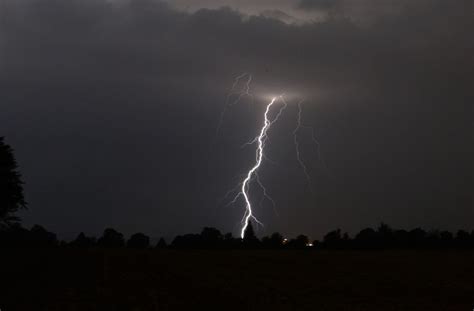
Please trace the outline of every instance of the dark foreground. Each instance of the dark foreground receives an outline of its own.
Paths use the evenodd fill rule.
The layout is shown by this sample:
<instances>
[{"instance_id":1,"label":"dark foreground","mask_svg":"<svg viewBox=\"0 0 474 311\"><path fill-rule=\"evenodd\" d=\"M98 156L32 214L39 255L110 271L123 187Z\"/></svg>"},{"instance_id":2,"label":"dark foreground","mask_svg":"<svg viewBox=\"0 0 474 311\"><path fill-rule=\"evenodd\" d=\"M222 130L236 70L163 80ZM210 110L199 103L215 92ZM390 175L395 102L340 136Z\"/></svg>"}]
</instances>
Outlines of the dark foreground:
<instances>
[{"instance_id":1,"label":"dark foreground","mask_svg":"<svg viewBox=\"0 0 474 311\"><path fill-rule=\"evenodd\" d=\"M330 252L314 251L223 251L119 250L115 251L93 250L9 250L1 249L0 306L1 311L24 310L195 310L339 310L474 310L474 251L334 251Z\"/></svg>"}]
</instances>

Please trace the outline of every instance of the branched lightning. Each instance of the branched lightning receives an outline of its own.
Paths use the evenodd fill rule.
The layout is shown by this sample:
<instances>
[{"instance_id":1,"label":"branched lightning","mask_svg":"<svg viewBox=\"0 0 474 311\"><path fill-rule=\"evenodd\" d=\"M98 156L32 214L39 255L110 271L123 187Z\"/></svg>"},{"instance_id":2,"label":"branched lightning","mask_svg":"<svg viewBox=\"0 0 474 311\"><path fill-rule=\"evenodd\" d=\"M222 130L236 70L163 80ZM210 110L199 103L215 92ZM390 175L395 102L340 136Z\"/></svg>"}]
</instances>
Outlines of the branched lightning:
<instances>
[{"instance_id":1,"label":"branched lightning","mask_svg":"<svg viewBox=\"0 0 474 311\"><path fill-rule=\"evenodd\" d=\"M227 96L225 104L220 116L218 124L216 130L216 140L217 138L226 114L229 107L233 106L240 102L240 100L245 96L250 96L253 100L253 96L250 92L250 85L252 81L252 75L245 72L235 78L231 88ZM237 92L236 89L242 78L243 80L246 76L247 78L242 88ZM230 100L237 94L237 98L233 101Z\"/></svg>"},{"instance_id":2,"label":"branched lightning","mask_svg":"<svg viewBox=\"0 0 474 311\"><path fill-rule=\"evenodd\" d=\"M263 194L259 203L260 207L262 206L263 202L265 199L269 201L272 205L274 211L278 216L278 212L276 210L276 204L272 197L268 194L267 190L262 183L258 174L255 174L257 183L262 190Z\"/></svg>"},{"instance_id":3,"label":"branched lightning","mask_svg":"<svg viewBox=\"0 0 474 311\"><path fill-rule=\"evenodd\" d=\"M242 197L245 203L245 211L242 219L241 238L244 238L245 232L249 225L250 221L254 221L256 224L263 225L254 214L253 206L250 199L250 190L253 181L261 190L262 196L260 200L260 206L266 199L270 202L275 210L275 202L270 196L266 188L260 179L259 170L264 161L274 162L265 155L265 146L269 139L268 132L274 123L278 121L283 112L288 105L283 96L283 95L273 98L267 105L264 114L264 123L257 136L251 140L242 145L242 147L253 145L257 145L255 152L255 164L250 168L246 174L242 176L243 180L237 184L234 188L227 192L223 199L225 199L232 194L235 194L232 199L227 205L233 205ZM315 135L313 127L304 125L302 121L302 104L304 100L297 103L298 111L296 121L296 126L292 132L294 145L296 153L296 158L303 171L309 187L313 194L311 178L300 151L300 142L298 139L301 129L306 129L310 131L312 141L316 147L319 160L326 170L326 167L321 154L321 147ZM243 73L235 78L225 103L225 106L221 114L216 133L217 137L227 111L232 106L240 102L244 96L250 96L253 100L253 96L250 92L250 85L252 81L252 75L248 73ZM273 119L269 116L273 107L279 99L282 104L278 112L274 113ZM239 85L242 85L241 89L237 91ZM245 83L240 81L245 78ZM237 95L233 102L232 100Z\"/></svg>"},{"instance_id":4,"label":"branched lightning","mask_svg":"<svg viewBox=\"0 0 474 311\"><path fill-rule=\"evenodd\" d=\"M297 105L298 109L297 118L297 124L293 132L293 136L297 160L301 167L304 173L309 187L311 192L314 193L312 186L311 179L307 169L307 167L301 157L301 154L299 148L298 133L300 129L306 129L310 131L311 135L311 139L315 146L316 146L316 150L318 158L323 168L331 178L332 176L327 167L321 152L321 146L319 142L316 137L314 129L312 126L304 125L302 122L302 104L304 100L301 100Z\"/></svg>"},{"instance_id":5,"label":"branched lightning","mask_svg":"<svg viewBox=\"0 0 474 311\"><path fill-rule=\"evenodd\" d=\"M279 118L281 114L286 107L286 103L282 106L277 114L273 120L270 120L268 115L277 98L275 96L267 106L264 115L264 124L260 131L259 135L253 140L257 143L256 158L256 162L254 166L249 170L245 178L241 184L241 190L234 200L235 201L240 194L244 197L246 208L243 219L242 220L243 226L241 230L241 238L244 238L245 230L246 230L251 219L259 224L263 224L253 215L252 205L249 198L249 192L250 184L254 176L255 176L259 185L264 190L264 195L268 196L266 189L258 179L257 171L261 165L264 155L264 149L266 142L268 138L267 133L269 129Z\"/></svg>"},{"instance_id":6,"label":"branched lightning","mask_svg":"<svg viewBox=\"0 0 474 311\"><path fill-rule=\"evenodd\" d=\"M303 101L302 99L297 105L298 107L297 121L295 129L293 131L293 135L296 154L297 161L298 161L303 171L307 181L309 187L311 192L313 192L313 190L311 184L311 179L307 169L307 167L301 157L299 146L298 136L298 132L303 126L301 121L302 117L302 110L301 105Z\"/></svg>"},{"instance_id":7,"label":"branched lightning","mask_svg":"<svg viewBox=\"0 0 474 311\"><path fill-rule=\"evenodd\" d=\"M309 129L311 133L311 138L317 148L317 152L318 158L321 164L323 169L325 170L327 174L330 178L334 179L334 177L326 164L326 162L323 156L323 154L321 150L321 146L315 135L314 128L310 126L306 126L306 125L302 127Z\"/></svg>"},{"instance_id":8,"label":"branched lightning","mask_svg":"<svg viewBox=\"0 0 474 311\"><path fill-rule=\"evenodd\" d=\"M243 88L239 93L233 93L238 95L238 97L229 105L232 106L236 104L239 103L243 96L248 96L252 98L253 100L253 96L250 92L250 85L252 81L252 75L250 74L246 74L246 73L242 76L238 76L240 77L239 80L247 75L247 79ZM234 83L233 88L234 90L238 82L238 80L237 79ZM234 95L231 92L230 96Z\"/></svg>"}]
</instances>

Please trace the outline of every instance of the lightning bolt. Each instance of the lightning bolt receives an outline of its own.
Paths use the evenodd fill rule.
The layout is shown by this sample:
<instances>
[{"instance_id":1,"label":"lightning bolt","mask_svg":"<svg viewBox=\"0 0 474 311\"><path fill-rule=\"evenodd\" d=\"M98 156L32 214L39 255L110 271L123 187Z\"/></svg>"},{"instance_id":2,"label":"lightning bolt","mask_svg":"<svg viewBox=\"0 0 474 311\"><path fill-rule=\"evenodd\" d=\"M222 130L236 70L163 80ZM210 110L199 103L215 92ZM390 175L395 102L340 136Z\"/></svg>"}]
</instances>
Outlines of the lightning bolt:
<instances>
[{"instance_id":1,"label":"lightning bolt","mask_svg":"<svg viewBox=\"0 0 474 311\"><path fill-rule=\"evenodd\" d=\"M231 88L227 96L225 104L220 116L218 124L216 130L216 140L219 135L220 130L222 126L225 116L229 108L239 103L241 99L245 96L250 96L253 101L253 96L250 92L250 85L253 78L251 74L245 72L235 78ZM236 89L242 78L243 80L246 76L247 78L241 90L236 91ZM233 101L231 101L232 97L237 95L237 98Z\"/></svg>"},{"instance_id":2,"label":"lightning bolt","mask_svg":"<svg viewBox=\"0 0 474 311\"><path fill-rule=\"evenodd\" d=\"M301 100L297 105L298 109L296 125L295 129L293 130L293 134L296 156L298 162L303 171L308 184L308 186L311 192L314 193L312 186L311 178L308 172L307 167L301 157L300 147L298 137L298 132L302 129L306 129L310 131L311 135L311 139L316 147L316 151L318 156L318 159L321 163L323 168L331 178L332 176L328 169L322 156L321 150L321 146L315 135L314 129L312 126L304 125L302 122L302 104L305 100Z\"/></svg>"},{"instance_id":3,"label":"lightning bolt","mask_svg":"<svg viewBox=\"0 0 474 311\"><path fill-rule=\"evenodd\" d=\"M303 126L301 121L302 119L302 109L301 105L304 100L301 100L297 105L298 109L297 120L295 129L293 131L293 135L296 154L296 156L297 160L301 167L303 171L308 184L308 186L311 192L313 192L312 186L311 183L311 179L307 169L307 167L301 157L300 148L299 150L298 132Z\"/></svg>"},{"instance_id":4,"label":"lightning bolt","mask_svg":"<svg viewBox=\"0 0 474 311\"><path fill-rule=\"evenodd\" d=\"M262 183L258 172L264 160L272 162L265 154L265 146L269 139L268 132L274 123L278 121L283 112L288 105L283 96L274 97L267 105L264 114L264 123L257 136L248 142L242 145L242 148L251 145L257 145L255 153L255 164L251 167L247 173L242 176L243 180L232 189L226 193L223 199L226 200L231 194L235 194L231 201L227 205L233 205L242 197L245 204L245 211L241 221L242 225L241 232L241 238L243 239L247 228L251 220L262 226L264 225L254 216L253 207L250 198L250 189L253 182L255 182L262 192L262 196L260 200L260 207L264 200L268 200L272 205L275 212L275 202L270 196L264 184ZM302 157L300 150L300 143L298 137L301 129L305 129L310 130L312 141L317 148L318 159L327 171L321 152L321 147L315 135L314 128L303 124L302 119L302 104L304 100L297 103L298 111L296 121L296 126L292 133L296 154L296 158L305 176L309 189L313 193L312 181L306 165ZM250 85L252 81L252 75L248 73L243 73L235 78L225 103L216 132L217 137L227 111L232 106L240 102L244 96L250 96L253 100L253 96L250 92ZM273 118L270 118L271 110L279 98L283 104ZM236 91L242 79L246 79L241 89ZM238 95L236 99L231 101L234 95Z\"/></svg>"},{"instance_id":5,"label":"lightning bolt","mask_svg":"<svg viewBox=\"0 0 474 311\"><path fill-rule=\"evenodd\" d=\"M332 173L330 169L329 169L323 156L323 153L321 149L321 145L317 139L315 133L314 128L310 126L305 125L302 127L309 129L311 133L311 138L316 147L318 158L321 164L323 169L326 173L329 178L335 180L336 178Z\"/></svg>"},{"instance_id":6,"label":"lightning bolt","mask_svg":"<svg viewBox=\"0 0 474 311\"><path fill-rule=\"evenodd\" d=\"M241 195L244 197L245 205L245 212L242 221L241 238L243 239L250 220L254 220L258 224L262 225L262 223L254 216L251 201L250 203L249 192L250 184L254 176L257 180L257 182L264 192L264 196L268 197L266 189L260 181L257 172L261 165L264 158L264 149L268 138L267 133L270 128L279 118L287 105L283 100L284 105L280 109L274 119L270 120L268 115L273 105L274 105L278 97L274 97L266 107L264 115L264 124L260 131L260 133L253 141L257 143L256 156L256 163L248 172L245 178L241 184L241 189L236 198ZM283 96L279 97L283 99Z\"/></svg>"},{"instance_id":7,"label":"lightning bolt","mask_svg":"<svg viewBox=\"0 0 474 311\"><path fill-rule=\"evenodd\" d=\"M276 210L276 204L272 197L268 194L266 187L264 187L263 183L262 183L258 174L256 174L256 181L259 186L262 190L262 196L259 204L261 208L265 199L267 199L272 205L274 211L277 216L278 216L278 212Z\"/></svg>"}]
</instances>

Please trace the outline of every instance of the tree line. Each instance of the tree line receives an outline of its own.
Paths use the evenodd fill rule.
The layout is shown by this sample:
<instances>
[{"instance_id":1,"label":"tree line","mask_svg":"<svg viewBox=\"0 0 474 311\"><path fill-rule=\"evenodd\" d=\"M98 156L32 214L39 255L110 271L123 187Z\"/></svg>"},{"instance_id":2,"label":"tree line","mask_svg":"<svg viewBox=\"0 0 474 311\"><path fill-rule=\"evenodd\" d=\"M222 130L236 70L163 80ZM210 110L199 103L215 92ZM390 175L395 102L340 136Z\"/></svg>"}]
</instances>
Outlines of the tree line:
<instances>
[{"instance_id":1,"label":"tree line","mask_svg":"<svg viewBox=\"0 0 474 311\"><path fill-rule=\"evenodd\" d=\"M251 225L248 226L243 239L234 237L231 233L222 234L217 228L205 227L200 234L188 234L176 236L168 246L164 239L160 239L156 245L151 245L150 238L142 233L135 233L126 241L123 234L111 228L107 228L99 238L89 237L81 233L71 242L59 241L55 234L38 225L33 226L30 230L23 228L15 214L20 210L27 207L23 191L23 184L14 155L13 149L0 136L0 247L60 247L83 248L120 248L124 247L144 249L153 247L158 248L189 249L238 249L242 248L255 249L360 249L422 248L447 248L474 249L474 231L470 232L460 230L455 234L448 231L426 231L420 228L409 230L395 230L382 223L377 229L367 228L362 230L353 237L339 229L327 233L321 241L310 241L306 235L300 235L292 239L286 239L279 233L274 233L261 239L257 238Z\"/></svg>"},{"instance_id":2,"label":"tree line","mask_svg":"<svg viewBox=\"0 0 474 311\"><path fill-rule=\"evenodd\" d=\"M82 248L90 249L95 248L170 249L294 249L321 250L371 250L394 249L474 249L474 230L470 233L461 229L454 234L448 231L428 231L418 228L412 230L394 229L383 223L377 228L365 228L351 238L348 233L341 233L340 229L329 232L320 240L311 241L306 235L300 235L291 239L285 239L281 234L277 232L259 239L250 224L243 239L234 236L230 233L223 234L216 228L206 227L198 234L177 235L169 244L162 238L155 243L151 243L151 238L142 233L134 233L126 240L123 234L112 228L107 228L99 238L88 236L81 232L74 240L68 242L58 240L57 235L36 224L29 230L18 224L0 229L0 247L5 248L30 247L47 248Z\"/></svg>"}]
</instances>

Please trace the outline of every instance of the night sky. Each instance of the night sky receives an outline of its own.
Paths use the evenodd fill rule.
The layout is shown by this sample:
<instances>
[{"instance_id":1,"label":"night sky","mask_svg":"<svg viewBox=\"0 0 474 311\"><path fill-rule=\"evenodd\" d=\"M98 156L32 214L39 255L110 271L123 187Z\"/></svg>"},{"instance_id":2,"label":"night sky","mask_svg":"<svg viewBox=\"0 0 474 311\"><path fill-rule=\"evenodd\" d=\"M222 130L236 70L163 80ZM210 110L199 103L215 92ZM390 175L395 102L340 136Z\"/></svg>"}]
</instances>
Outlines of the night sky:
<instances>
[{"instance_id":1,"label":"night sky","mask_svg":"<svg viewBox=\"0 0 474 311\"><path fill-rule=\"evenodd\" d=\"M40 224L68 239L81 231L96 235L109 225L127 234L141 231L155 238L197 231L207 225L238 236L245 203L227 206L222 198L255 162L255 146L242 147L262 126L262 115L270 96L285 93L289 104L281 120L269 131L268 157L259 174L276 204L274 209L268 201L259 206L261 192L252 192L258 218L266 225L257 231L260 236L277 231L289 236L303 233L318 239L326 232L339 227L350 232L383 222L402 228L472 229L474 176L473 88L474 84L474 0L294 0L250 1L184 0L163 2L150 0L3 0L0 5L0 133L14 149L24 178L29 210L21 214L26 225ZM320 160L308 132L301 131L301 150L312 180L312 194L295 157L292 135L297 114L296 103L304 97L303 122L314 127L324 161ZM218 137L215 129L234 78L244 72L252 73L251 98L246 97L228 110Z\"/></svg>"}]
</instances>

